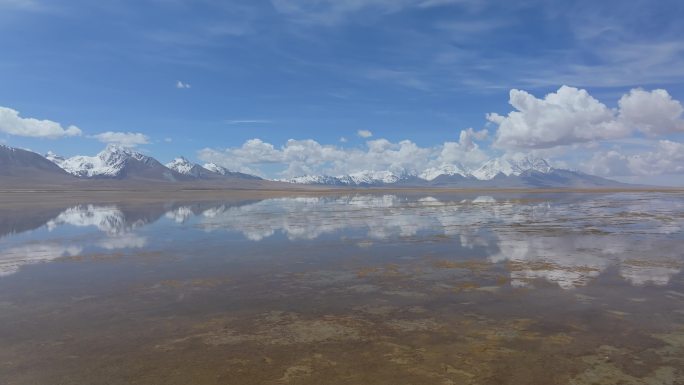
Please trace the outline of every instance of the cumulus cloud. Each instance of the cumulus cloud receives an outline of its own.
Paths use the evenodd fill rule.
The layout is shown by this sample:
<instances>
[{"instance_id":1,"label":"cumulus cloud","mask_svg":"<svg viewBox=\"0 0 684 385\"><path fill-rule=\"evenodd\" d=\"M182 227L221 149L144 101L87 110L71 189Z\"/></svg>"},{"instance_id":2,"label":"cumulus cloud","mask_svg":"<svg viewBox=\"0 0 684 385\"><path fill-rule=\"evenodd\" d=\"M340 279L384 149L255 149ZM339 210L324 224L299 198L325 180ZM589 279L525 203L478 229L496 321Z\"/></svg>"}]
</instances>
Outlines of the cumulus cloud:
<instances>
[{"instance_id":1,"label":"cumulus cloud","mask_svg":"<svg viewBox=\"0 0 684 385\"><path fill-rule=\"evenodd\" d=\"M373 133L369 130L358 130L356 135L362 138L369 138L373 136Z\"/></svg>"},{"instance_id":2,"label":"cumulus cloud","mask_svg":"<svg viewBox=\"0 0 684 385\"><path fill-rule=\"evenodd\" d=\"M622 96L619 102L619 121L623 123L630 128L635 129L652 136L661 135L680 131L684 131L684 121L682 117L684 109L679 101L673 99L666 90L658 89L649 92L642 89L633 89L627 94Z\"/></svg>"},{"instance_id":3,"label":"cumulus cloud","mask_svg":"<svg viewBox=\"0 0 684 385\"><path fill-rule=\"evenodd\" d=\"M446 142L442 145L440 153L437 159L438 163L443 164L453 164L455 163L463 165L470 166L484 162L489 156L481 150L475 140L483 140L489 135L487 130L476 131L472 128L468 128L460 133L458 142Z\"/></svg>"},{"instance_id":4,"label":"cumulus cloud","mask_svg":"<svg viewBox=\"0 0 684 385\"><path fill-rule=\"evenodd\" d=\"M563 86L556 92L546 95L543 99L539 99L524 91L514 89L510 91L509 103L516 109L505 116L494 113L487 114L487 120L498 125L495 146L506 148L545 148L595 140L620 137L626 135L626 130L615 122L614 112L594 98L585 90Z\"/></svg>"},{"instance_id":5,"label":"cumulus cloud","mask_svg":"<svg viewBox=\"0 0 684 385\"><path fill-rule=\"evenodd\" d=\"M593 97L585 90L562 85L556 92L547 94L542 100L525 91L514 89L510 91L509 103L516 109L505 116L494 113L487 114L487 120L498 126L494 145L500 148L511 149L541 149L567 145L627 137L637 130L649 135L658 135L684 130L683 110L680 102L673 100L667 91L658 89L650 92L635 88L619 100L617 109L611 109Z\"/></svg>"},{"instance_id":6,"label":"cumulus cloud","mask_svg":"<svg viewBox=\"0 0 684 385\"><path fill-rule=\"evenodd\" d=\"M149 138L145 135L141 133L123 132L115 132L109 131L91 136L103 143L112 144L116 144L128 147L134 147L138 145L149 144Z\"/></svg>"},{"instance_id":7,"label":"cumulus cloud","mask_svg":"<svg viewBox=\"0 0 684 385\"><path fill-rule=\"evenodd\" d=\"M609 176L648 176L668 174L684 174L684 143L675 142L670 140L660 140L653 148L647 151L638 153L630 154L624 153L616 149L595 153L590 160L582 165L587 172L598 175Z\"/></svg>"},{"instance_id":8,"label":"cumulus cloud","mask_svg":"<svg viewBox=\"0 0 684 385\"><path fill-rule=\"evenodd\" d=\"M175 85L177 89L187 89L191 88L191 85L189 83L185 83L180 80L178 80Z\"/></svg>"},{"instance_id":9,"label":"cumulus cloud","mask_svg":"<svg viewBox=\"0 0 684 385\"><path fill-rule=\"evenodd\" d=\"M13 109L5 107L0 107L0 131L12 135L30 137L55 139L56 138L81 135L82 131L77 127L72 125L65 128L59 123L49 120L40 120L32 118L24 118L19 116L19 112Z\"/></svg>"},{"instance_id":10,"label":"cumulus cloud","mask_svg":"<svg viewBox=\"0 0 684 385\"><path fill-rule=\"evenodd\" d=\"M348 148L332 145L325 145L313 140L289 140L280 148L259 139L250 139L241 146L221 150L208 148L199 151L198 158L206 162L211 162L235 170L265 176L271 176L276 173L282 177L292 177L311 174L342 175L366 170L402 172L404 171L417 172L446 163L478 164L487 158L485 154L474 141L486 138L486 131L477 131L470 129L462 131L458 142L446 142L441 145L430 147L422 147L409 140L394 142L384 139L368 140L364 148Z\"/></svg>"}]
</instances>

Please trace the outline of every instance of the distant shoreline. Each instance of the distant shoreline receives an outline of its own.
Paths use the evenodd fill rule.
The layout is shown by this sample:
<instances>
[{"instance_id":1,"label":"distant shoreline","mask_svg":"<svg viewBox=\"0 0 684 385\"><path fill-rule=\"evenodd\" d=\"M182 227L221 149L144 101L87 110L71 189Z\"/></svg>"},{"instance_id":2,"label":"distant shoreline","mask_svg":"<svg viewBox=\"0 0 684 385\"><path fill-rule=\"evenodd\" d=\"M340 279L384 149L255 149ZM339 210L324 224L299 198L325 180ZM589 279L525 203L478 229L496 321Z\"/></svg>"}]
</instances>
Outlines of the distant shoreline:
<instances>
[{"instance_id":1,"label":"distant shoreline","mask_svg":"<svg viewBox=\"0 0 684 385\"><path fill-rule=\"evenodd\" d=\"M0 205L7 207L16 204L23 206L47 206L69 203L99 203L128 201L139 202L169 200L225 200L229 201L236 200L265 199L281 197L310 196L329 196L351 194L369 195L380 194L424 195L477 194L514 194L539 195L553 193L563 193L598 194L630 192L637 193L684 193L684 188L670 187L599 188L539 188L535 189L525 188L409 188L312 188L280 189L202 188L156 188L150 187L130 188L126 189L104 188L72 189L43 187L37 188L0 188Z\"/></svg>"}]
</instances>

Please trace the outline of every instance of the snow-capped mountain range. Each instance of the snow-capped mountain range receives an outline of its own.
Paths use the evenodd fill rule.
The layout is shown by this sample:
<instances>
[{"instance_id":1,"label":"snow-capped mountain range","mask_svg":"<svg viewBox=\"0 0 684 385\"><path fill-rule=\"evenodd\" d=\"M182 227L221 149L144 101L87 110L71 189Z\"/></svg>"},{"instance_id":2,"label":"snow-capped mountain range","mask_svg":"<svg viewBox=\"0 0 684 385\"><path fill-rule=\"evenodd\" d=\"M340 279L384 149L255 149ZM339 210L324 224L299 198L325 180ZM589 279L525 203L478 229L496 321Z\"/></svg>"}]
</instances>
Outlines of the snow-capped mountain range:
<instances>
[{"instance_id":1,"label":"snow-capped mountain range","mask_svg":"<svg viewBox=\"0 0 684 385\"><path fill-rule=\"evenodd\" d=\"M117 179L141 177L151 179L162 179L170 181L200 179L219 179L223 177L236 177L248 179L261 179L255 176L230 171L223 167L211 163L200 166L189 161L183 157L179 157L164 165L155 159L129 148L115 145L108 145L104 150L94 156L75 156L68 159L49 151L44 157L70 174L82 178L113 178Z\"/></svg>"},{"instance_id":2,"label":"snow-capped mountain range","mask_svg":"<svg viewBox=\"0 0 684 385\"><path fill-rule=\"evenodd\" d=\"M203 178L207 179L230 176L248 179L262 179L256 176L232 171L224 167L217 165L214 163L206 163L202 166L193 163L181 156L166 164L166 167L181 174L198 178Z\"/></svg>"},{"instance_id":3,"label":"snow-capped mountain range","mask_svg":"<svg viewBox=\"0 0 684 385\"><path fill-rule=\"evenodd\" d=\"M556 169L552 168L546 160L529 156L520 159L502 158L495 158L488 161L477 168L469 169L459 164L444 164L438 167L429 168L421 172L402 171L397 173L389 171L364 171L338 176L307 175L284 180L291 183L359 186L370 185L381 185L403 183L438 182L447 179L454 181L459 180L482 181L491 181L497 178L516 177L528 174L545 175L552 174Z\"/></svg>"},{"instance_id":4,"label":"snow-capped mountain range","mask_svg":"<svg viewBox=\"0 0 684 385\"><path fill-rule=\"evenodd\" d=\"M77 156L66 158L50 152L44 157L28 150L0 146L0 176L7 186L11 183L28 187L40 185L58 186L72 183L76 180L104 179L171 183L182 182L189 186L222 186L226 188L289 188L295 185L312 185L337 187L429 187L484 188L581 188L626 186L617 182L575 171L553 168L543 159L529 156L520 158L494 158L475 168L470 169L458 164L445 164L418 172L405 170L368 170L338 176L320 175L309 175L283 180L269 181L255 176L233 171L212 163L201 165L195 164L181 156L165 165L153 158L129 148L114 145L110 145L95 156ZM106 186L111 186L111 182L104 182Z\"/></svg>"},{"instance_id":5,"label":"snow-capped mountain range","mask_svg":"<svg viewBox=\"0 0 684 385\"><path fill-rule=\"evenodd\" d=\"M446 187L469 188L575 188L610 187L625 186L624 184L603 178L582 173L577 171L554 168L544 159L527 156L516 158L508 158L504 157L491 159L478 167L469 169L459 164L445 164L418 172L403 170L398 172L384 171L365 171L339 176L304 176L283 180L292 183L352 187Z\"/></svg>"}]
</instances>

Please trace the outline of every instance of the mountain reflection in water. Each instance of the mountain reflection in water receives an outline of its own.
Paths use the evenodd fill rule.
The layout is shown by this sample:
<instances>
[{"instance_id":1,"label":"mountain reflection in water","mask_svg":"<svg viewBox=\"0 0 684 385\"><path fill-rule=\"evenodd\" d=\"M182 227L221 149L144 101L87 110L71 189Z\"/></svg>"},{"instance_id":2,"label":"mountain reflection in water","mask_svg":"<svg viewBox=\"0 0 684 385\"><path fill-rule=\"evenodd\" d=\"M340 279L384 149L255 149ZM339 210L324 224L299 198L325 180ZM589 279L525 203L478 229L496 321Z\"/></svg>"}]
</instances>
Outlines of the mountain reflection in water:
<instances>
[{"instance_id":1,"label":"mountain reflection in water","mask_svg":"<svg viewBox=\"0 0 684 385\"><path fill-rule=\"evenodd\" d=\"M465 197L405 197L394 195L355 195L332 197L277 198L245 203L174 203L158 205L146 213L129 214L115 205L86 204L69 207L23 234L7 229L0 243L0 276L17 273L23 265L42 263L62 257L79 255L87 251L145 248L150 242L159 243L160 239L151 239L144 227L153 226L171 234L186 228L198 229L209 234L224 232L239 234L250 241L259 242L281 235L293 242L313 241L320 237L330 236L354 240L360 246L397 240L445 237L458 240L462 250L476 249L483 260L493 264L501 263L509 265L511 285L521 287L528 286L536 279L543 279L568 289L586 284L611 266L617 266L620 276L634 285L666 285L671 277L681 272L682 254L668 239L680 239L684 222L684 200L676 196L665 194L647 196L625 193L608 195L527 197L519 198L483 196ZM64 237L59 229L68 230L70 236Z\"/></svg>"}]
</instances>

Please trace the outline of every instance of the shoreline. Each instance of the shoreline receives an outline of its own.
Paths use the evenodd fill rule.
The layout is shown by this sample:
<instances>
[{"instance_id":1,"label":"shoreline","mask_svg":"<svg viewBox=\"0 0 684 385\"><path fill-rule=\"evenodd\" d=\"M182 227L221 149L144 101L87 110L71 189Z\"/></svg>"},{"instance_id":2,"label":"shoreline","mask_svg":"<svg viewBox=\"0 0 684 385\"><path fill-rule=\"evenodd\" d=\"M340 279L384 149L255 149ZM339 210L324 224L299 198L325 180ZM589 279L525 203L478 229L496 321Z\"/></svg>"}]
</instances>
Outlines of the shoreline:
<instances>
[{"instance_id":1,"label":"shoreline","mask_svg":"<svg viewBox=\"0 0 684 385\"><path fill-rule=\"evenodd\" d=\"M354 194L363 195L388 194L416 195L509 194L541 195L546 194L600 194L623 193L663 193L684 194L684 188L652 187L618 188L541 188L537 189L523 188L419 188L407 187L405 188L316 188L290 189L236 189L206 188L202 189L192 188L168 189L139 188L121 189L94 188L84 189L43 188L27 189L0 189L0 206L52 206L58 204L80 203L135 202L157 202L163 200L184 200L193 201L224 200L228 201L251 200L258 200L281 197L310 196L328 196Z\"/></svg>"}]
</instances>

